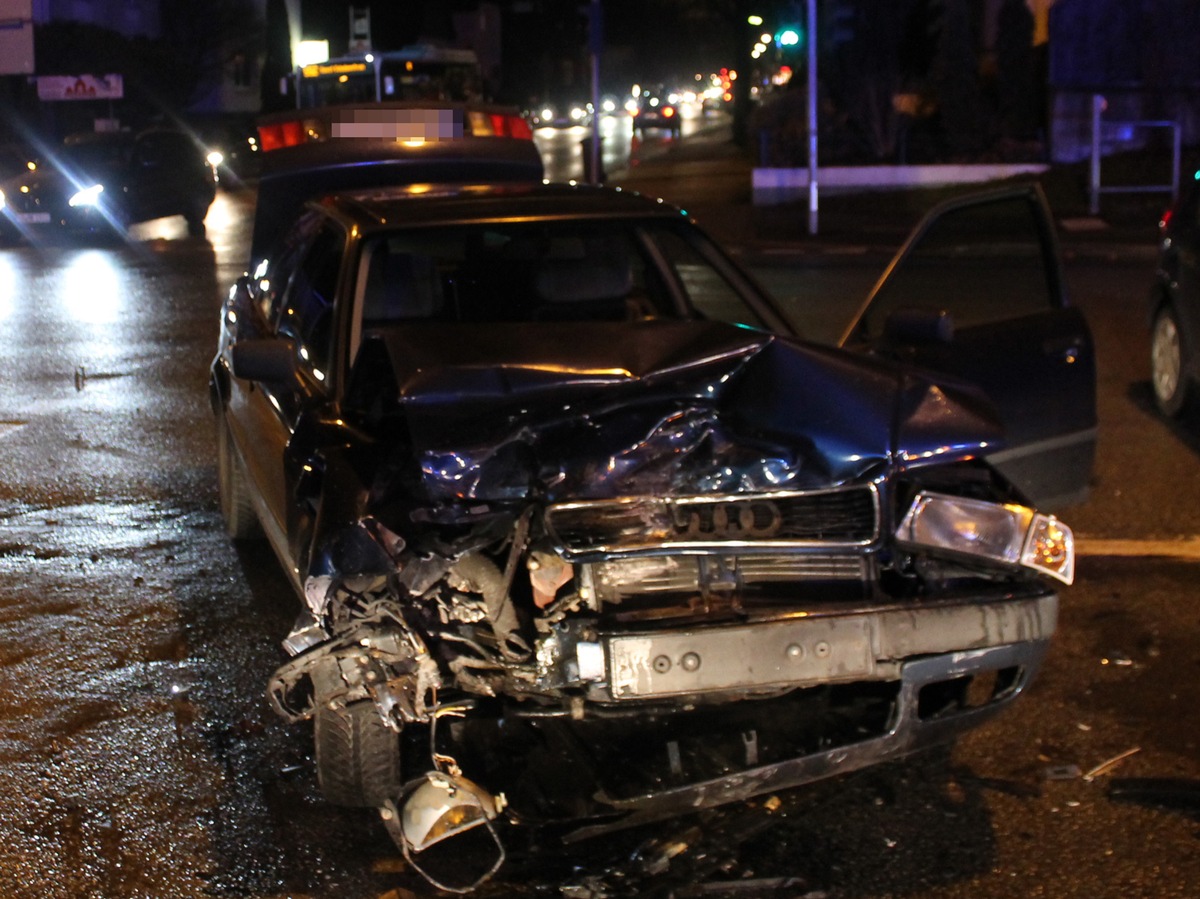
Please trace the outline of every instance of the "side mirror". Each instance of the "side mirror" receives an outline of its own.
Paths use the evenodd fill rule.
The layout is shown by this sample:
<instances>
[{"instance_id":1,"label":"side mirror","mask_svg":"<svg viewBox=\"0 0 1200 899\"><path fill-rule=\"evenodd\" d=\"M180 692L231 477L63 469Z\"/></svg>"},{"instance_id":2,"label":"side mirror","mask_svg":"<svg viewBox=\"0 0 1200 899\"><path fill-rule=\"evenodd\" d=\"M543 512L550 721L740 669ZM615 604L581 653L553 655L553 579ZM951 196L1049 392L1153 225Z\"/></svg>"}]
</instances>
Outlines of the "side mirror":
<instances>
[{"instance_id":1,"label":"side mirror","mask_svg":"<svg viewBox=\"0 0 1200 899\"><path fill-rule=\"evenodd\" d=\"M923 345L952 342L954 337L954 319L948 311L928 308L906 307L897 309L889 314L885 320L883 333L884 343L890 346L901 345Z\"/></svg>"},{"instance_id":2,"label":"side mirror","mask_svg":"<svg viewBox=\"0 0 1200 899\"><path fill-rule=\"evenodd\" d=\"M256 381L284 381L293 378L296 371L294 346L290 340L256 338L239 341L231 347L231 366L233 375L238 378Z\"/></svg>"}]
</instances>

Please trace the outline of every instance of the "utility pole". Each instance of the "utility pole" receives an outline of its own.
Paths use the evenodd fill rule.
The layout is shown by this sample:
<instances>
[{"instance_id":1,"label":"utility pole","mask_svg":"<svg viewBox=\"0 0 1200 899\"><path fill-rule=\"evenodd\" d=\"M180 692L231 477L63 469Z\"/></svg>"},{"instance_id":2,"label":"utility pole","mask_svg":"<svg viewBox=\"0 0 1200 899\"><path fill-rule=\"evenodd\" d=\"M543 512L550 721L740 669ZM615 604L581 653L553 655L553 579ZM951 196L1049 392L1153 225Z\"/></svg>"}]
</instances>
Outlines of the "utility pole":
<instances>
[{"instance_id":1,"label":"utility pole","mask_svg":"<svg viewBox=\"0 0 1200 899\"><path fill-rule=\"evenodd\" d=\"M817 158L818 154L817 75L817 54L816 50L817 28L816 0L807 0L807 115L809 207L808 229L811 236L818 233L818 186L817 181L818 171Z\"/></svg>"},{"instance_id":2,"label":"utility pole","mask_svg":"<svg viewBox=\"0 0 1200 899\"><path fill-rule=\"evenodd\" d=\"M601 170L601 142L600 125L601 117L600 94L600 57L603 46L603 14L601 0L590 0L588 15L589 25L589 43L591 74L592 133L587 149L589 156L589 164L587 168L590 184L600 184L603 180Z\"/></svg>"}]
</instances>

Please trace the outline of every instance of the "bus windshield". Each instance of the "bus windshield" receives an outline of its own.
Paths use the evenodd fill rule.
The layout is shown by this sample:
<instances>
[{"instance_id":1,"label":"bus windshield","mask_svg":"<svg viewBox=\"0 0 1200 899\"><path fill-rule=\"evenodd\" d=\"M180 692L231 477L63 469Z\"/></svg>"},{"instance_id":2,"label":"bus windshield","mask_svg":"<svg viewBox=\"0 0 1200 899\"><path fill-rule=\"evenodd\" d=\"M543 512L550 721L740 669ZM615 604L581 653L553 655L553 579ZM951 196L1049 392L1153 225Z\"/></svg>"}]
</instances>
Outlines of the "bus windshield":
<instances>
[{"instance_id":1,"label":"bus windshield","mask_svg":"<svg viewBox=\"0 0 1200 899\"><path fill-rule=\"evenodd\" d=\"M476 101L484 98L479 63L473 51L438 47L415 47L402 50L338 58L300 68L295 75L297 108L313 108L328 105L401 100Z\"/></svg>"}]
</instances>

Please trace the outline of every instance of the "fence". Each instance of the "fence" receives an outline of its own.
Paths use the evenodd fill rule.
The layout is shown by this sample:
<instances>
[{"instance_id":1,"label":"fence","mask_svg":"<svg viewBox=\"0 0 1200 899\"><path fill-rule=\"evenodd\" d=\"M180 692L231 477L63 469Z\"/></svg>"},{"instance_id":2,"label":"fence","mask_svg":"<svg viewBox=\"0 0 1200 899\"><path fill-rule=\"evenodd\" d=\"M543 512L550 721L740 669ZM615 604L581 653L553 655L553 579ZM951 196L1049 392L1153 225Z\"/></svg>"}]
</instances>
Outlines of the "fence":
<instances>
[{"instance_id":1,"label":"fence","mask_svg":"<svg viewBox=\"0 0 1200 899\"><path fill-rule=\"evenodd\" d=\"M1098 216L1100 209L1100 194L1107 193L1169 192L1173 202L1178 197L1181 161L1182 129L1180 124L1173 120L1106 120L1102 117L1108 106L1106 98L1100 94L1092 94L1090 158L1089 171L1089 214ZM1172 153L1170 182L1166 184L1148 184L1102 185L1101 172L1101 163L1105 128L1132 130L1165 129L1171 132Z\"/></svg>"}]
</instances>

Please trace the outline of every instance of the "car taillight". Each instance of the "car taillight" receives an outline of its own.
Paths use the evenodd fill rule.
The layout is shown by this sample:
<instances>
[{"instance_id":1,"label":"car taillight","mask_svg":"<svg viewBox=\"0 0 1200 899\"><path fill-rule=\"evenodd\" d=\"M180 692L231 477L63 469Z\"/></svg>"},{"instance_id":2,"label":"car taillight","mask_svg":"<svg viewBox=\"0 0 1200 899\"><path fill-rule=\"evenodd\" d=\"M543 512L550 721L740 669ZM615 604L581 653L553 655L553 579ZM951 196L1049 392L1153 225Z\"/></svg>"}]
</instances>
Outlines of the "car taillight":
<instances>
[{"instance_id":1,"label":"car taillight","mask_svg":"<svg viewBox=\"0 0 1200 899\"><path fill-rule=\"evenodd\" d=\"M493 113L488 116L490 124L490 134L481 134L478 129L473 129L473 133L477 136L492 136L528 140L532 140L532 130L528 122L521 116L517 115Z\"/></svg>"},{"instance_id":2,"label":"car taillight","mask_svg":"<svg viewBox=\"0 0 1200 899\"><path fill-rule=\"evenodd\" d=\"M305 142L307 136L303 121L299 120L289 120L281 122L260 125L258 129L259 133L259 142L263 153L286 147L297 145Z\"/></svg>"},{"instance_id":3,"label":"car taillight","mask_svg":"<svg viewBox=\"0 0 1200 899\"><path fill-rule=\"evenodd\" d=\"M1173 216L1173 209L1166 209L1162 215L1158 224L1160 232L1166 232Z\"/></svg>"},{"instance_id":4,"label":"car taillight","mask_svg":"<svg viewBox=\"0 0 1200 899\"><path fill-rule=\"evenodd\" d=\"M662 113L664 118L668 118L672 117L675 113L674 107L668 107L663 108Z\"/></svg>"},{"instance_id":5,"label":"car taillight","mask_svg":"<svg viewBox=\"0 0 1200 899\"><path fill-rule=\"evenodd\" d=\"M259 124L259 146L263 152L334 138L363 138L421 143L428 141L457 140L465 136L478 137L497 137L532 141L533 133L529 123L519 114L499 111L471 110L461 113L452 110L419 108L402 109L373 106L337 110L309 110L297 119L284 118Z\"/></svg>"}]
</instances>

